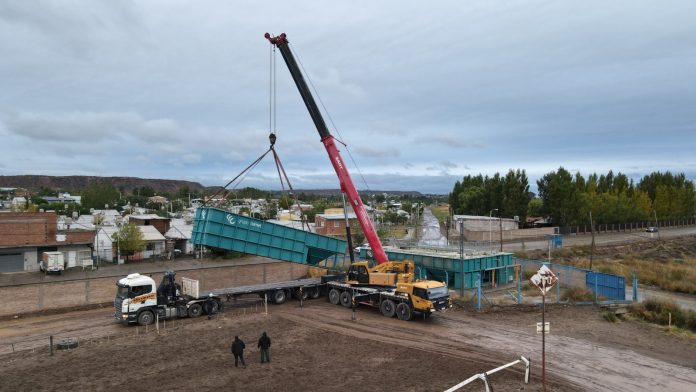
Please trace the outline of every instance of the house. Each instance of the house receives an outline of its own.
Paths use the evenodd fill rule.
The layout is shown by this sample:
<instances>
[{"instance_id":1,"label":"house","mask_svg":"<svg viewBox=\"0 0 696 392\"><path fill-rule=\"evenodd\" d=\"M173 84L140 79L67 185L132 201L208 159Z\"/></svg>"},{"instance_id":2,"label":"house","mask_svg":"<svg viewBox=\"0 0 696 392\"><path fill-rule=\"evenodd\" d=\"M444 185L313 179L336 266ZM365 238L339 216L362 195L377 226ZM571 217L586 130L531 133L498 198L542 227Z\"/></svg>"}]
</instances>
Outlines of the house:
<instances>
[{"instance_id":1,"label":"house","mask_svg":"<svg viewBox=\"0 0 696 392\"><path fill-rule=\"evenodd\" d=\"M10 204L12 209L23 209L26 207L27 203L27 199L23 196L17 196L12 199L12 200Z\"/></svg>"},{"instance_id":2,"label":"house","mask_svg":"<svg viewBox=\"0 0 696 392\"><path fill-rule=\"evenodd\" d=\"M168 203L168 199L162 196L153 196L148 198L148 201L152 203L159 204L166 204Z\"/></svg>"},{"instance_id":3,"label":"house","mask_svg":"<svg viewBox=\"0 0 696 392\"><path fill-rule=\"evenodd\" d=\"M95 235L95 230L75 228L59 230L56 212L1 212L0 217L0 272L38 271L43 252L53 252L58 251L64 253L67 268L81 266L83 260L91 260L93 243Z\"/></svg>"},{"instance_id":4,"label":"house","mask_svg":"<svg viewBox=\"0 0 696 392\"><path fill-rule=\"evenodd\" d=\"M333 236L346 236L346 218L345 214L341 212L342 213L331 213L317 214L315 217L315 229L317 234ZM353 224L357 223L357 216L353 213L347 213L349 224Z\"/></svg>"},{"instance_id":5,"label":"house","mask_svg":"<svg viewBox=\"0 0 696 392\"><path fill-rule=\"evenodd\" d=\"M191 242L193 225L182 219L172 219L170 228L164 235L167 242L172 244L171 249L167 250L173 252L177 250L184 254L194 254L195 245Z\"/></svg>"},{"instance_id":6,"label":"house","mask_svg":"<svg viewBox=\"0 0 696 392\"><path fill-rule=\"evenodd\" d=\"M128 215L128 223L133 224L137 226L152 226L156 228L160 234L164 235L170 228L171 219L152 214L145 214L141 215Z\"/></svg>"}]
</instances>

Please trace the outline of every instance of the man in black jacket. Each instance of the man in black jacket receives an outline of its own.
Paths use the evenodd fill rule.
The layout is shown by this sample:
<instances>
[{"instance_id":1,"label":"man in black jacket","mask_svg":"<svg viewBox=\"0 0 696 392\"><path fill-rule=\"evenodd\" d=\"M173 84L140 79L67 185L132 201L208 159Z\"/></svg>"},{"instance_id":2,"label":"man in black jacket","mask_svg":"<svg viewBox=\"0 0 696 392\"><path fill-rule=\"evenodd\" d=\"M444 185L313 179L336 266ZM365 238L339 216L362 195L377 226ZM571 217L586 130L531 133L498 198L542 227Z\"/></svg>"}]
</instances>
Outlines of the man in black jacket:
<instances>
[{"instance_id":1,"label":"man in black jacket","mask_svg":"<svg viewBox=\"0 0 696 392\"><path fill-rule=\"evenodd\" d=\"M271 341L269 337L267 335L264 331L261 337L258 342L258 347L260 350L261 359L261 363L268 362L270 362L270 356L269 349L271 345Z\"/></svg>"},{"instance_id":2,"label":"man in black jacket","mask_svg":"<svg viewBox=\"0 0 696 392\"><path fill-rule=\"evenodd\" d=\"M214 312L215 306L215 301L212 293L209 293L205 303L206 312L208 316L209 321L212 317Z\"/></svg>"},{"instance_id":3,"label":"man in black jacket","mask_svg":"<svg viewBox=\"0 0 696 392\"><path fill-rule=\"evenodd\" d=\"M235 362L235 367L238 367L238 361L241 361L242 368L246 368L245 363L243 356L243 350L245 349L245 345L243 341L237 336L235 336L235 339L231 346L231 351L234 356Z\"/></svg>"}]
</instances>

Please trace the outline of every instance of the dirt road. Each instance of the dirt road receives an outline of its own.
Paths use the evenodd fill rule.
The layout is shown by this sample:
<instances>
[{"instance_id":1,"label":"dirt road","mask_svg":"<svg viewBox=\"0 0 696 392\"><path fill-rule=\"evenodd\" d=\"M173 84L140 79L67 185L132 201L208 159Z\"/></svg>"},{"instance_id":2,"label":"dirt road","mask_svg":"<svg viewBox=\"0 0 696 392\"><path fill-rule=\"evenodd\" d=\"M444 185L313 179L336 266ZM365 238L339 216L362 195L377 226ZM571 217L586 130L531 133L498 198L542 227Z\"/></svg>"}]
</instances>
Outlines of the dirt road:
<instances>
[{"instance_id":1,"label":"dirt road","mask_svg":"<svg viewBox=\"0 0 696 392\"><path fill-rule=\"evenodd\" d=\"M304 309L295 302L269 307L270 315L263 315L259 307L237 308L216 320L186 319L171 323L157 335L153 330L119 325L112 318L110 309L86 311L0 322L0 346L7 347L7 343L36 339L35 351L1 354L0 390L48 389L105 390L119 389L124 374L128 374L129 389L192 389L244 388L248 390L334 390L342 388L381 390L443 390L478 372L489 370L525 354L533 361L533 385L524 386L520 366L492 377L496 391L519 390L537 390L539 386L540 338L533 327L540 316L536 307L509 308L488 313L454 310L425 321L402 322L396 319L387 319L370 309L358 309L356 321L351 321L351 311L320 300L306 302ZM662 330L637 322L610 323L603 320L594 307L549 307L547 317L552 326L547 341L547 372L553 390L651 391L655 390L688 391L696 384L696 341L666 335ZM247 340L248 360L257 361L254 341L263 329L268 331L274 341L271 366L264 368L254 362L243 372L230 366L228 348L230 338L237 333ZM81 348L48 357L45 344L47 333L61 337L82 336ZM107 341L96 336L110 336Z\"/></svg>"}]
</instances>

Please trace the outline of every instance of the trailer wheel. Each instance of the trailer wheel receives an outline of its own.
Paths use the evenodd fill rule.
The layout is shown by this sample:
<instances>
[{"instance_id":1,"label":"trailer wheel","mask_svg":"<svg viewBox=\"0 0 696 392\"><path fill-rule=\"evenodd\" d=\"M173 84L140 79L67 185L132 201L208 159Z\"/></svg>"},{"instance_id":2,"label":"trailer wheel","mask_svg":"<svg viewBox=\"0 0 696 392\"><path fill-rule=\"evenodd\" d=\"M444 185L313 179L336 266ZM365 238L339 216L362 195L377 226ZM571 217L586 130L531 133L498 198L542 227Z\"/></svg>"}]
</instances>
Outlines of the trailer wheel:
<instances>
[{"instance_id":1,"label":"trailer wheel","mask_svg":"<svg viewBox=\"0 0 696 392\"><path fill-rule=\"evenodd\" d=\"M138 316L137 321L139 325L143 326L152 324L154 321L154 317L153 313L149 310L146 310L141 312Z\"/></svg>"},{"instance_id":2,"label":"trailer wheel","mask_svg":"<svg viewBox=\"0 0 696 392\"><path fill-rule=\"evenodd\" d=\"M336 289L331 289L328 296L329 300L332 304L337 305L340 303L340 292Z\"/></svg>"},{"instance_id":3,"label":"trailer wheel","mask_svg":"<svg viewBox=\"0 0 696 392\"><path fill-rule=\"evenodd\" d=\"M206 313L211 315L219 312L222 306L222 304L216 300L213 300L213 302L212 309L208 310L206 306Z\"/></svg>"},{"instance_id":4,"label":"trailer wheel","mask_svg":"<svg viewBox=\"0 0 696 392\"><path fill-rule=\"evenodd\" d=\"M315 299L319 298L321 293L319 287L315 287L315 288L309 290L309 295L311 299Z\"/></svg>"},{"instance_id":5,"label":"trailer wheel","mask_svg":"<svg viewBox=\"0 0 696 392\"><path fill-rule=\"evenodd\" d=\"M397 317L401 320L406 321L410 320L412 317L412 311L410 307L407 303L401 302L403 303L399 303L396 307L396 313Z\"/></svg>"},{"instance_id":6,"label":"trailer wheel","mask_svg":"<svg viewBox=\"0 0 696 392\"><path fill-rule=\"evenodd\" d=\"M340 302L342 306L350 308L352 305L352 297L350 292L346 291L345 291L340 294Z\"/></svg>"},{"instance_id":7,"label":"trailer wheel","mask_svg":"<svg viewBox=\"0 0 696 392\"><path fill-rule=\"evenodd\" d=\"M188 309L188 315L190 318L194 318L199 317L202 313L202 308L200 304L199 303L195 303L191 305L190 305Z\"/></svg>"},{"instance_id":8,"label":"trailer wheel","mask_svg":"<svg viewBox=\"0 0 696 392\"><path fill-rule=\"evenodd\" d=\"M390 299L386 299L381 303L380 308L380 310L383 315L390 318L394 316L396 311L396 306L394 302Z\"/></svg>"},{"instance_id":9,"label":"trailer wheel","mask_svg":"<svg viewBox=\"0 0 696 392\"><path fill-rule=\"evenodd\" d=\"M296 289L293 294L296 299L306 301L309 296L309 294L307 290L306 289L302 289L300 292L300 289Z\"/></svg>"},{"instance_id":10,"label":"trailer wheel","mask_svg":"<svg viewBox=\"0 0 696 392\"><path fill-rule=\"evenodd\" d=\"M274 303L279 304L281 304L285 302L287 297L286 294L285 290L278 290L273 293L273 299Z\"/></svg>"}]
</instances>

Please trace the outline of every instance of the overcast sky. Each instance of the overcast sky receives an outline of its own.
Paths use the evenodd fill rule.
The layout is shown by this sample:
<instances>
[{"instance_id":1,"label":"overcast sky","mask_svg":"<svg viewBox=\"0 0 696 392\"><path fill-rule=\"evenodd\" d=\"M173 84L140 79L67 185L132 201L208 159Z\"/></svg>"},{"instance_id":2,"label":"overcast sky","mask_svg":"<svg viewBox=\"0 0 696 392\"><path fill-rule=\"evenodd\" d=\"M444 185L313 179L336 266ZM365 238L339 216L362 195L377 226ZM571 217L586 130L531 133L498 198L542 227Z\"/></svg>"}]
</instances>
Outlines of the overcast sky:
<instances>
[{"instance_id":1,"label":"overcast sky","mask_svg":"<svg viewBox=\"0 0 696 392\"><path fill-rule=\"evenodd\" d=\"M285 32L334 123L326 120L335 136L345 142L370 189L447 193L463 175L526 169L531 182L560 166L584 174L622 171L634 179L655 170L681 172L696 179L696 1L363 1L337 2L181 1L45 1L3 0L0 4L0 174L95 175L193 180L206 185L224 185L268 148L270 46L262 34ZM338 188L337 180L317 133L279 53L277 57L277 149L295 188ZM275 169L270 159L247 176L241 186L281 189ZM353 179L360 190L367 187L353 165ZM345 161L352 161L343 147Z\"/></svg>"}]
</instances>

